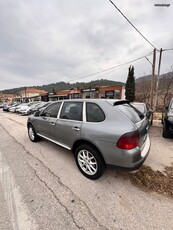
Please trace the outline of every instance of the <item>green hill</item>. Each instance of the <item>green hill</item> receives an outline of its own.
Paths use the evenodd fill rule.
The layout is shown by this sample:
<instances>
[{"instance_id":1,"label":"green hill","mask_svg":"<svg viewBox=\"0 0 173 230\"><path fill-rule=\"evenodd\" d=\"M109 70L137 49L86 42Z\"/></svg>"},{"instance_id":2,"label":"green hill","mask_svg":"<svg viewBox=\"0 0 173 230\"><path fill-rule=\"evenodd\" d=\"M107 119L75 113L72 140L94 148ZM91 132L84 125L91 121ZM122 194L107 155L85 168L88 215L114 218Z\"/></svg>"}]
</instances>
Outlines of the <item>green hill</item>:
<instances>
[{"instance_id":1,"label":"green hill","mask_svg":"<svg viewBox=\"0 0 173 230\"><path fill-rule=\"evenodd\" d=\"M66 90L79 87L81 89L94 88L100 86L115 86L113 85L121 86L126 84L122 82L120 82L107 80L105 79L100 79L102 80L97 80L89 82L77 82L72 84L63 82L59 82L46 85L38 86L29 86L32 87L49 92ZM27 88L25 87L20 87L18 88L8 89L0 92L10 94L16 94L21 91Z\"/></svg>"}]
</instances>

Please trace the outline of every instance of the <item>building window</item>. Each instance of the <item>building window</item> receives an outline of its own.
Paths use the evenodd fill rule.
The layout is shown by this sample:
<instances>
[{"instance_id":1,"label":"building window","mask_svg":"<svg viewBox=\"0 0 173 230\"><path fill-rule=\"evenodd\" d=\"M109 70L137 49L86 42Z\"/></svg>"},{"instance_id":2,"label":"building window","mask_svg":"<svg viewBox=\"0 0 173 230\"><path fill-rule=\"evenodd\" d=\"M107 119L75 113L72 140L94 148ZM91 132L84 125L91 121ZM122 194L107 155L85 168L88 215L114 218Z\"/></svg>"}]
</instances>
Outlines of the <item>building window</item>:
<instances>
[{"instance_id":1,"label":"building window","mask_svg":"<svg viewBox=\"0 0 173 230\"><path fill-rule=\"evenodd\" d=\"M114 98L114 90L110 91L106 91L105 93L105 97L107 98L111 98L110 99Z\"/></svg>"},{"instance_id":2,"label":"building window","mask_svg":"<svg viewBox=\"0 0 173 230\"><path fill-rule=\"evenodd\" d=\"M115 98L117 99L121 99L121 90L115 90Z\"/></svg>"}]
</instances>

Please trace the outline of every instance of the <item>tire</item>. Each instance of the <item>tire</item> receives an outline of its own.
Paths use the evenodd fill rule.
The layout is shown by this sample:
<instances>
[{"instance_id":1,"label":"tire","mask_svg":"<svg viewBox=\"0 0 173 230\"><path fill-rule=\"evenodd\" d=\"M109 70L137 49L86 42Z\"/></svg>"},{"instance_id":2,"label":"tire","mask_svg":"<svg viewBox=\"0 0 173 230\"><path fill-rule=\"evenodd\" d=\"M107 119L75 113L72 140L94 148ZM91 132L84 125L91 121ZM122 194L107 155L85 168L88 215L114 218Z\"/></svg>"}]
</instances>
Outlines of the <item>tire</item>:
<instances>
[{"instance_id":1,"label":"tire","mask_svg":"<svg viewBox=\"0 0 173 230\"><path fill-rule=\"evenodd\" d=\"M153 124L153 118L150 123L150 126L154 125Z\"/></svg>"},{"instance_id":2,"label":"tire","mask_svg":"<svg viewBox=\"0 0 173 230\"><path fill-rule=\"evenodd\" d=\"M33 142L37 142L39 139L39 137L36 133L34 127L30 124L28 127L28 135L31 141Z\"/></svg>"},{"instance_id":3,"label":"tire","mask_svg":"<svg viewBox=\"0 0 173 230\"><path fill-rule=\"evenodd\" d=\"M75 152L75 160L78 168L83 175L88 178L94 180L99 179L97 178L101 177L105 170L105 164L99 153L95 148L88 144L83 144L79 146L78 146Z\"/></svg>"},{"instance_id":4,"label":"tire","mask_svg":"<svg viewBox=\"0 0 173 230\"><path fill-rule=\"evenodd\" d=\"M166 125L164 123L163 128L162 137L167 138L171 138L172 136L166 128Z\"/></svg>"},{"instance_id":5,"label":"tire","mask_svg":"<svg viewBox=\"0 0 173 230\"><path fill-rule=\"evenodd\" d=\"M163 114L162 112L161 124L164 124L164 119Z\"/></svg>"},{"instance_id":6,"label":"tire","mask_svg":"<svg viewBox=\"0 0 173 230\"><path fill-rule=\"evenodd\" d=\"M150 126L154 125L153 124L153 116L152 114L150 122Z\"/></svg>"}]
</instances>

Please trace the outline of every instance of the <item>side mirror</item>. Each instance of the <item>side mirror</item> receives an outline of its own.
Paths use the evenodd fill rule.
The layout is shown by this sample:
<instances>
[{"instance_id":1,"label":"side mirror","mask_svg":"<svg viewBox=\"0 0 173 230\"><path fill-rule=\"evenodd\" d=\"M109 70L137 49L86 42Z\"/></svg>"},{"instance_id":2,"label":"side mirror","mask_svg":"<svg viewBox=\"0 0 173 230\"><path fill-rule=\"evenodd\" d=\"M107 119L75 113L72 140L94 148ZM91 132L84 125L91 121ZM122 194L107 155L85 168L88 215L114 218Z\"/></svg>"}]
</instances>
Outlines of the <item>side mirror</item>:
<instances>
[{"instance_id":1,"label":"side mirror","mask_svg":"<svg viewBox=\"0 0 173 230\"><path fill-rule=\"evenodd\" d=\"M35 117L38 117L40 115L40 111L36 111L34 114Z\"/></svg>"},{"instance_id":2,"label":"side mirror","mask_svg":"<svg viewBox=\"0 0 173 230\"><path fill-rule=\"evenodd\" d=\"M165 109L168 110L168 106L166 106Z\"/></svg>"}]
</instances>

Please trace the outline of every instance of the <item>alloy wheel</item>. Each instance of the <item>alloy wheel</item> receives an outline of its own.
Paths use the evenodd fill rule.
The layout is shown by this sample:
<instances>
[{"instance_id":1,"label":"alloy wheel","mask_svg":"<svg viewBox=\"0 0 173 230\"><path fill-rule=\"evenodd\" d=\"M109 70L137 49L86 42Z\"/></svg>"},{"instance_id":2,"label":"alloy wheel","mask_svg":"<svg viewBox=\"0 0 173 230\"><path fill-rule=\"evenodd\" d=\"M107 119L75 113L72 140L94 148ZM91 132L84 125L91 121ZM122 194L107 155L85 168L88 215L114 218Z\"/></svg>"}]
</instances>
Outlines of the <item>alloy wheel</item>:
<instances>
[{"instance_id":1,"label":"alloy wheel","mask_svg":"<svg viewBox=\"0 0 173 230\"><path fill-rule=\"evenodd\" d=\"M97 161L93 155L92 154L92 153L87 150L80 150L78 154L78 159L77 157L79 165L84 172L89 175L94 175L96 174L98 169L98 165Z\"/></svg>"},{"instance_id":2,"label":"alloy wheel","mask_svg":"<svg viewBox=\"0 0 173 230\"><path fill-rule=\"evenodd\" d=\"M35 138L35 134L33 128L30 126L28 131L30 139L31 139L33 142Z\"/></svg>"}]
</instances>

